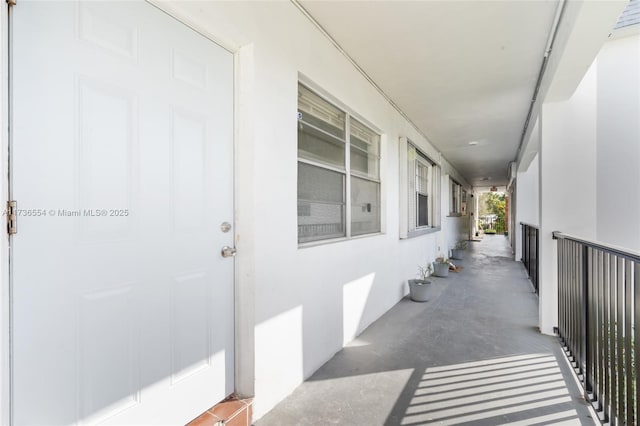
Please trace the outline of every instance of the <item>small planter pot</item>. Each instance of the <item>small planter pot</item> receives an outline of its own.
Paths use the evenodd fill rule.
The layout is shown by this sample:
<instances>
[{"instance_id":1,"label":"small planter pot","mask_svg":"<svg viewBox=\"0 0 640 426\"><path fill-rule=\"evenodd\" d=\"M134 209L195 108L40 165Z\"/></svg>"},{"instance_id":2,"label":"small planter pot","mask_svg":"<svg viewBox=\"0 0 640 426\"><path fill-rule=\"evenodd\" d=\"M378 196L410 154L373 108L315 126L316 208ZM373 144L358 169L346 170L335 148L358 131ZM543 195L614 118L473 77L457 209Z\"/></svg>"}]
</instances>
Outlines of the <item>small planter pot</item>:
<instances>
[{"instance_id":1,"label":"small planter pot","mask_svg":"<svg viewBox=\"0 0 640 426\"><path fill-rule=\"evenodd\" d=\"M428 302L428 295L431 286L431 282L427 280L417 279L410 279L408 281L410 292L410 296L411 300L418 302Z\"/></svg>"},{"instance_id":2,"label":"small planter pot","mask_svg":"<svg viewBox=\"0 0 640 426\"><path fill-rule=\"evenodd\" d=\"M451 249L451 258L454 259L460 260L464 259L464 250L460 249Z\"/></svg>"},{"instance_id":3,"label":"small planter pot","mask_svg":"<svg viewBox=\"0 0 640 426\"><path fill-rule=\"evenodd\" d=\"M448 277L449 269L449 264L433 262L434 270L434 275L440 277Z\"/></svg>"}]
</instances>

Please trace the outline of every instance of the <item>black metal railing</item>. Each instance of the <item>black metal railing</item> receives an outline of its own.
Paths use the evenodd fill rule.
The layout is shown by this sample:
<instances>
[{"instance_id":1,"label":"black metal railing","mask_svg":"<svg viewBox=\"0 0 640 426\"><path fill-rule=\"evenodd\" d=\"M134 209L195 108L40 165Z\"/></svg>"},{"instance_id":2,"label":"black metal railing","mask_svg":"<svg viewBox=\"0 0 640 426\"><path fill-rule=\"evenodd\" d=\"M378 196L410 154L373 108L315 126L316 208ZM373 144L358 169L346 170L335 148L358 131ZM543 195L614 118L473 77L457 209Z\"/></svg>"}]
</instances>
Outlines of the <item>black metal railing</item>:
<instances>
[{"instance_id":1,"label":"black metal railing","mask_svg":"<svg viewBox=\"0 0 640 426\"><path fill-rule=\"evenodd\" d=\"M636 425L640 424L640 322L640 254L611 246L574 237L554 231L554 239L558 240L558 333L591 401L599 412L602 421L615 425Z\"/></svg>"},{"instance_id":2,"label":"black metal railing","mask_svg":"<svg viewBox=\"0 0 640 426\"><path fill-rule=\"evenodd\" d=\"M521 260L527 271L529 277L537 294L539 290L539 263L538 258L539 245L538 228L535 226L521 222L522 230L522 256Z\"/></svg>"}]
</instances>

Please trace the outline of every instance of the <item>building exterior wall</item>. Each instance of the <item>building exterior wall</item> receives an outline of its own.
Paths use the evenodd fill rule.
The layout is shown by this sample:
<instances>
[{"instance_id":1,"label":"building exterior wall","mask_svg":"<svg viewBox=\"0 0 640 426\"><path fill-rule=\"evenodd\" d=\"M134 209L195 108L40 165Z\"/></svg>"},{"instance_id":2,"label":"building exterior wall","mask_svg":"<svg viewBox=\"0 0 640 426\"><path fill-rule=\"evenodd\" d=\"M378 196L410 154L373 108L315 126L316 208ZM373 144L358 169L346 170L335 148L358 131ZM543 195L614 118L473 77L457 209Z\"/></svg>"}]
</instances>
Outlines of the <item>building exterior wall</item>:
<instances>
[{"instance_id":1,"label":"building exterior wall","mask_svg":"<svg viewBox=\"0 0 640 426\"><path fill-rule=\"evenodd\" d=\"M449 249L464 234L470 220L460 217L449 217L449 175L457 175L425 137L415 130L292 3L247 4L223 1L202 14L195 2L173 5L175 13L200 30L218 40L237 53L239 70L237 148L237 292L239 296L239 347L246 347L237 360L243 370L255 370L238 382L256 396L255 417L260 417L315 371L336 352L406 294L406 279L414 276L418 264L423 264ZM555 245L550 232L560 230L590 238L619 235L610 229L618 208L638 211L637 193L625 198L628 188L619 181L637 182L637 167L601 178L637 135L632 127L614 142L605 142L600 133L615 126L616 114L606 117L596 99L621 88L608 88L598 77L634 64L632 59L611 49L602 67L591 69L570 101L545 104L540 121L541 147L529 167L517 174L517 220L541 225L541 330L550 334L557 320ZM296 211L297 139L296 128L297 84L301 76L381 130L382 234L300 249L297 242ZM404 217L402 176L398 139L405 136L442 165L441 216L442 231L401 240ZM637 123L637 104L616 106L613 110ZM624 70L626 81L633 78L633 68ZM600 194L616 185L608 198ZM613 204L609 198L626 199L620 204ZM638 158L635 150L626 158Z\"/></svg>"},{"instance_id":2,"label":"building exterior wall","mask_svg":"<svg viewBox=\"0 0 640 426\"><path fill-rule=\"evenodd\" d=\"M597 58L597 138L597 240L640 252L640 168L637 163L640 158L640 34L636 33L612 40L605 44Z\"/></svg>"},{"instance_id":3,"label":"building exterior wall","mask_svg":"<svg viewBox=\"0 0 640 426\"><path fill-rule=\"evenodd\" d=\"M444 159L441 161L443 170L442 183L442 193L441 212L443 232L439 235L439 252L445 256L450 256L450 249L454 248L457 242L464 240L468 240L469 236L472 207L473 198L471 198L472 188L467 184L465 179ZM466 213L460 216L450 214L451 210L451 178L459 183L466 192L467 190Z\"/></svg>"},{"instance_id":4,"label":"building exterior wall","mask_svg":"<svg viewBox=\"0 0 640 426\"><path fill-rule=\"evenodd\" d=\"M395 304L408 292L406 280L415 276L418 266L433 260L451 239L448 234L462 235L463 220L440 217L443 231L400 240L402 210L398 139L405 136L433 159L440 161L440 153L399 114L314 25L290 2L250 3L220 2L203 13L194 2L171 5L171 11L198 29L238 52L237 168L237 293L239 297L237 330L239 354L238 365L246 370L254 369L253 379L241 370L237 379L243 393L255 393L255 417L259 418L329 359L348 342ZM333 243L299 248L297 238L297 93L300 78L316 86L380 130L382 134L381 150L382 234ZM440 207L448 209L448 200L443 187ZM443 164L442 175L457 174L449 165ZM248 318L253 318L254 330L250 329Z\"/></svg>"},{"instance_id":5,"label":"building exterior wall","mask_svg":"<svg viewBox=\"0 0 640 426\"><path fill-rule=\"evenodd\" d=\"M255 382L256 414L259 418L354 337L406 294L406 279L415 275L416 267L443 252L463 233L464 220L448 216L448 179L443 179L441 198L441 232L401 240L404 215L398 138L407 137L434 159L442 159L436 149L402 117L317 28L291 3L245 4L219 2L212 13L201 14L196 3L176 5L177 13L197 28L224 42L239 55L241 101L238 134L238 293L249 295L250 307L239 305L241 318L253 317L253 336L240 343L252 349L239 361L254 365L255 372L246 382ZM297 83L301 75L382 131L381 158L382 200L382 234L300 249L297 244L296 181L297 155L296 119ZM557 230L592 238L606 231L605 218L614 214L614 209L601 208L596 196L614 183L595 179L612 159L601 161L596 155L611 146L595 140L601 123L596 102L599 69L592 68L569 101L544 104L540 116L540 144L538 156L519 178L525 182L517 183L518 221L536 221L541 226L540 245L541 279L540 302L541 331L551 333L557 320L556 252L551 233ZM455 173L441 160L442 176ZM276 25L286 20L286 28ZM540 214L536 217L536 198ZM636 175L624 174L630 180Z\"/></svg>"},{"instance_id":6,"label":"building exterior wall","mask_svg":"<svg viewBox=\"0 0 640 426\"><path fill-rule=\"evenodd\" d=\"M572 97L564 102L545 103L542 108L540 124L541 138L540 155L540 224L539 247L540 283L539 293L540 301L540 328L543 333L552 334L557 322L557 259L556 243L552 238L552 232L559 231L588 238L595 238L596 220L596 119L597 109L595 93L597 82L597 71L593 66L585 76Z\"/></svg>"},{"instance_id":7,"label":"building exterior wall","mask_svg":"<svg viewBox=\"0 0 640 426\"><path fill-rule=\"evenodd\" d=\"M255 415L258 419L347 343L407 294L406 279L414 276L418 265L424 265L466 235L469 217L449 217L449 175L454 176L471 195L471 189L441 155L367 80L342 53L290 2L218 2L203 10L196 1L171 4L156 3L236 54L236 243L238 250L236 273L238 372L236 383L241 393L255 395ZM636 234L610 229L624 209L624 222L638 217L640 197L628 189L638 189L638 167L629 167L628 161L638 158L638 151L628 151L633 141L638 142L638 80L637 61L612 46L597 69L592 68L570 101L545 104L540 116L541 148L531 165L517 175L516 220L541 224L541 330L549 334L557 321L555 242L551 240L551 231L559 230L590 238L607 238L623 246ZM302 77L381 130L382 232L377 235L302 248L297 243L297 84ZM400 238L405 218L399 138L406 137L442 165L441 216L442 231L405 239ZM636 103L620 104L615 94L623 88L609 80L619 77L621 71ZM2 322L6 321L8 297L2 294ZM615 127L620 116L632 126ZM7 347L3 347L0 363L6 364ZM1 392L6 391L7 378L3 376ZM638 43L624 41L637 51ZM467 200L468 206L476 203L477 197ZM596 106L596 95L605 102ZM608 73L616 76L600 82Z\"/></svg>"},{"instance_id":8,"label":"building exterior wall","mask_svg":"<svg viewBox=\"0 0 640 426\"><path fill-rule=\"evenodd\" d=\"M470 224L468 215L461 216L447 216L443 218L443 231L442 236L446 238L446 240L441 247L441 253L446 256L450 256L450 250L454 248L459 241L468 240L469 230Z\"/></svg>"},{"instance_id":9,"label":"building exterior wall","mask_svg":"<svg viewBox=\"0 0 640 426\"><path fill-rule=\"evenodd\" d=\"M632 31L626 30L623 36L615 37L605 44L572 97L566 101L545 103L542 108L540 121L532 133L532 138L540 137L530 145L538 148L536 156L526 168L525 160L521 161L517 178L517 221L540 225L540 323L542 332L552 333L557 321L557 274L556 245L551 236L552 231L560 231L577 236L619 246L626 249L640 251L640 224L637 219L640 214L640 169L635 165L640 156L640 55L640 36L637 28ZM521 255L521 235L516 244L516 258Z\"/></svg>"}]
</instances>

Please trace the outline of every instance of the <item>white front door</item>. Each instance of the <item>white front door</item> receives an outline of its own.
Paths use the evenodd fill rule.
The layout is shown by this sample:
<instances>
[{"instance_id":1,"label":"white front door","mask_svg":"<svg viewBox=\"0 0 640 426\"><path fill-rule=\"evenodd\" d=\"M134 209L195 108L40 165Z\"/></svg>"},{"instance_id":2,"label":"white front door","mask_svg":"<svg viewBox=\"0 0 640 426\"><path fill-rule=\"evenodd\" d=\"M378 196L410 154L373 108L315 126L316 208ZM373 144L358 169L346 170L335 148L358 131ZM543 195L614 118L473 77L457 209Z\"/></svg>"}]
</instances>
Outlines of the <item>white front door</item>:
<instances>
[{"instance_id":1,"label":"white front door","mask_svg":"<svg viewBox=\"0 0 640 426\"><path fill-rule=\"evenodd\" d=\"M233 259L221 257L222 246L233 246L233 230L224 233L222 223L233 224L233 55L147 3L140 1L115 2L21 1L13 9L13 197L18 203L18 233L12 238L12 409L14 424L184 424L233 391Z\"/></svg>"}]
</instances>

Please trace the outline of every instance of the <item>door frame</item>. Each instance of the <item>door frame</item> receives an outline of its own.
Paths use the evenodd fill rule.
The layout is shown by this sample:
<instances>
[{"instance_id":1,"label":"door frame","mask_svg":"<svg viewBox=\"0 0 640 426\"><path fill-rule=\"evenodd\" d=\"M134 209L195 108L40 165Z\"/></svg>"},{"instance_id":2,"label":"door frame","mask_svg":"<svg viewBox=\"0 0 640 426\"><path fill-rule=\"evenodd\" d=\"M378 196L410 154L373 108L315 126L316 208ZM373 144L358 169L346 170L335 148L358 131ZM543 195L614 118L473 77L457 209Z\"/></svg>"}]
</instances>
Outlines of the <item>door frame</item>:
<instances>
[{"instance_id":1,"label":"door frame","mask_svg":"<svg viewBox=\"0 0 640 426\"><path fill-rule=\"evenodd\" d=\"M255 393L254 346L254 289L255 277L252 216L253 172L249 166L245 171L239 164L249 164L253 157L253 120L251 106L253 99L253 45L239 46L220 34L214 34L198 25L196 21L181 11L178 6L158 0L145 0L150 6L158 9L234 55L233 158L234 240L238 249L238 255L234 260L234 367L234 392L241 397L253 397ZM12 351L10 254L11 238L1 230L0 257L0 424L10 425L12 418L12 401L11 397L12 381L11 356ZM10 159L10 60L10 10L12 6L7 1L0 9L0 130L0 196L3 212L10 195L9 163ZM242 243L238 237L241 233L244 237ZM212 405L219 401L211 401Z\"/></svg>"},{"instance_id":2,"label":"door frame","mask_svg":"<svg viewBox=\"0 0 640 426\"><path fill-rule=\"evenodd\" d=\"M2 219L0 242L0 362L0 423L9 425L11 420L11 384L12 380L11 363L11 317L10 266L9 257L10 245L10 238L6 232L5 221L6 217L4 213ZM10 4L4 3L0 9L0 58L1 65L0 76L0 130L0 147L2 153L0 163L0 190L3 213L9 196L9 140L10 136L9 127L9 77L10 73L9 66L9 45L10 41L9 14Z\"/></svg>"}]
</instances>

